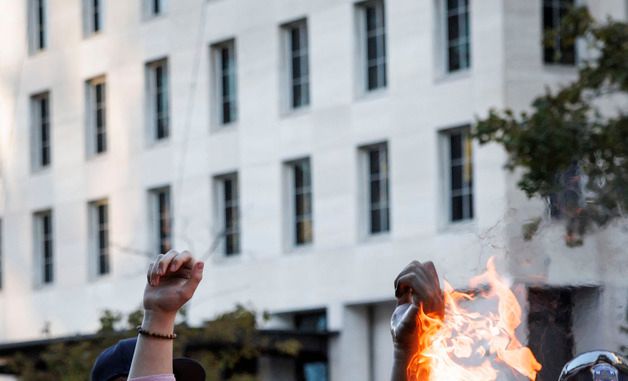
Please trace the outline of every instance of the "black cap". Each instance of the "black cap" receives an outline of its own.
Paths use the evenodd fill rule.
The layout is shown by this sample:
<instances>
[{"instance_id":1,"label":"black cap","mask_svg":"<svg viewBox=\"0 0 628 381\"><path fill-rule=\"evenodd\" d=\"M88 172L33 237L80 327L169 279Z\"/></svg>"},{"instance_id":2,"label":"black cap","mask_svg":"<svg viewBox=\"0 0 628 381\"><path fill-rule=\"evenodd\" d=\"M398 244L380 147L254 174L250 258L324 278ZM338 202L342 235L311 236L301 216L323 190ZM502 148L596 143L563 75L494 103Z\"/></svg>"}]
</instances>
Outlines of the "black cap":
<instances>
[{"instance_id":1,"label":"black cap","mask_svg":"<svg viewBox=\"0 0 628 381\"><path fill-rule=\"evenodd\" d=\"M97 358L91 372L91 381L110 381L118 377L128 376L137 340L136 338L128 338L120 341L114 345L104 350ZM177 380L194 381L205 381L205 372L202 366L194 360L187 358L178 358L173 360L173 372Z\"/></svg>"}]
</instances>

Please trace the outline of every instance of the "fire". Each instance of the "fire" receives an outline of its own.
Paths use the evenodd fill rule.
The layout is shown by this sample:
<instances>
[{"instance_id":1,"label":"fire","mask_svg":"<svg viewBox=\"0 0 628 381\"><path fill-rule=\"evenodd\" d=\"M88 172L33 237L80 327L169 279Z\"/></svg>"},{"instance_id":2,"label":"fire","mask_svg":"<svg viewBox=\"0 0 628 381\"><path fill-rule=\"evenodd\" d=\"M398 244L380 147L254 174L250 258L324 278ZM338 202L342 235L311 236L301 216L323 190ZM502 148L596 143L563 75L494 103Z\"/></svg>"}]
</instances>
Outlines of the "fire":
<instances>
[{"instance_id":1,"label":"fire","mask_svg":"<svg viewBox=\"0 0 628 381\"><path fill-rule=\"evenodd\" d=\"M473 289L489 285L489 290L480 292L477 298L473 294L455 291L446 281L444 286L445 310L444 318L432 313L426 315L421 307L417 321L419 335L417 352L410 361L407 371L409 381L495 381L505 367L531 380L535 380L541 366L529 348L522 345L515 335L515 331L521 322L522 310L513 292L496 271L494 262L492 257L488 262L486 272L472 279L470 285ZM482 314L465 308L461 305L467 301L497 301L497 310Z\"/></svg>"}]
</instances>

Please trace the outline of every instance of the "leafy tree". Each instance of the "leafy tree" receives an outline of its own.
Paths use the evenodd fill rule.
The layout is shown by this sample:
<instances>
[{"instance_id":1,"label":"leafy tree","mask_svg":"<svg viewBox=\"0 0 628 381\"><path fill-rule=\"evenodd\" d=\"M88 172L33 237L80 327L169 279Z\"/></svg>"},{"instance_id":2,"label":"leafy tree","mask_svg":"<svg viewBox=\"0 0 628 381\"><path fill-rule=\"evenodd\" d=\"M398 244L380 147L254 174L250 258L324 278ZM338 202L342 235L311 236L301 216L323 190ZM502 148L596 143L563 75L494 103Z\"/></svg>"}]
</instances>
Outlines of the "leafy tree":
<instances>
[{"instance_id":1,"label":"leafy tree","mask_svg":"<svg viewBox=\"0 0 628 381\"><path fill-rule=\"evenodd\" d=\"M550 199L567 222L566 243L571 246L582 244L582 235L593 226L603 226L616 219L623 217L628 205L628 86L628 27L626 23L609 19L602 23L596 22L585 7L573 8L564 19L559 29L546 34L545 44L554 44L558 37L567 45L579 39L583 40L596 57L579 63L577 80L556 90L546 89L544 94L533 100L530 111L516 113L510 109L500 111L491 110L486 118L480 119L475 127L474 136L481 144L496 142L504 147L508 155L506 166L509 170L521 169L523 173L518 185L528 196ZM540 224L538 220L524 227L524 236L530 239ZM610 111L601 107L610 100L624 106Z\"/></svg>"}]
</instances>

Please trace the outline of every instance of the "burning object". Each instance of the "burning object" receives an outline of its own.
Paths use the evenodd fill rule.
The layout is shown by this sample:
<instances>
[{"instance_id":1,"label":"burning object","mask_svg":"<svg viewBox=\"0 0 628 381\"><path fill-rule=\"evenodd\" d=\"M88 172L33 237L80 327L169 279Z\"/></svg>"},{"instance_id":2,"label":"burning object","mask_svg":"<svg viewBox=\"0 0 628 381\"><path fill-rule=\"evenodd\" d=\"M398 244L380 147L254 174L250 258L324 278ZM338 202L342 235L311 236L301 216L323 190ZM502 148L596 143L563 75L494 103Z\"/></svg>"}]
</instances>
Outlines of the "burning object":
<instances>
[{"instance_id":1,"label":"burning object","mask_svg":"<svg viewBox=\"0 0 628 381\"><path fill-rule=\"evenodd\" d=\"M506 281L497 273L493 258L488 261L486 272L472 279L469 285L475 289L481 289L484 285L489 286L478 293L455 291L446 281L444 289L445 312L444 317L436 313L424 313L422 306L417 317L418 349L407 366L407 379L414 381L493 381L506 372L512 372L533 381L542 367L529 348L523 345L517 338L515 332L521 323L522 309ZM496 306L493 311L485 312L474 311L466 306L469 301L493 301Z\"/></svg>"}]
</instances>

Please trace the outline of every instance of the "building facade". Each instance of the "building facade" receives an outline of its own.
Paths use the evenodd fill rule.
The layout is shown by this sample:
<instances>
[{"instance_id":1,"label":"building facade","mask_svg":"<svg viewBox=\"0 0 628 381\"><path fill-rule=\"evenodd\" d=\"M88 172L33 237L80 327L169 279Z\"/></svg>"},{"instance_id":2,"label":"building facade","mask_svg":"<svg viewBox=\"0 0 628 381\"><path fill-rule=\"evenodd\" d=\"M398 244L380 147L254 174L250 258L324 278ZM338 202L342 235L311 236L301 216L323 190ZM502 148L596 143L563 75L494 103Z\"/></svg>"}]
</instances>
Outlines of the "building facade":
<instances>
[{"instance_id":1,"label":"building facade","mask_svg":"<svg viewBox=\"0 0 628 381\"><path fill-rule=\"evenodd\" d=\"M502 270L524 288L521 294L529 316L523 318L522 334L525 343L534 321L532 300L566 303L570 312L566 323L574 339L567 350L573 353L598 347L616 350L628 339L619 327L625 323L628 291L625 231L619 225L595 234L578 249L564 247L562 224L548 221L537 238L529 243L521 238L521 223L544 213L544 203L526 200L516 187L516 175L504 171L505 153L497 146L478 147L468 139L469 126L492 107L522 110L547 86L555 86L575 78L577 61L587 56L586 46L542 48L543 28L558 24L567 0L314 0L155 0L109 1L26 0L0 2L0 144L2 160L0 342L9 343L95 331L104 308L128 312L140 306L147 265L157 252L187 249L206 262L204 279L189 307L190 322L199 323L241 303L273 317L263 327L298 329L301 321L321 330L338 332L329 339L326 358L301 366L267 358L259 365L262 379L318 381L324 372L332 380L386 380L393 359L388 320L394 305L392 281L409 260L432 261L453 287L465 287L490 256L497 256ZM628 4L625 0L588 1L594 16L626 19Z\"/></svg>"}]
</instances>

